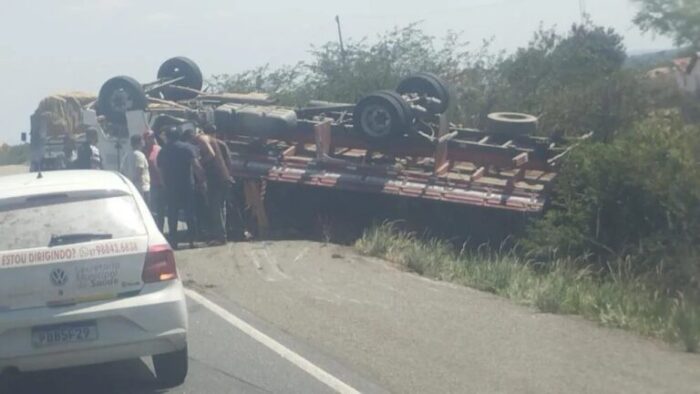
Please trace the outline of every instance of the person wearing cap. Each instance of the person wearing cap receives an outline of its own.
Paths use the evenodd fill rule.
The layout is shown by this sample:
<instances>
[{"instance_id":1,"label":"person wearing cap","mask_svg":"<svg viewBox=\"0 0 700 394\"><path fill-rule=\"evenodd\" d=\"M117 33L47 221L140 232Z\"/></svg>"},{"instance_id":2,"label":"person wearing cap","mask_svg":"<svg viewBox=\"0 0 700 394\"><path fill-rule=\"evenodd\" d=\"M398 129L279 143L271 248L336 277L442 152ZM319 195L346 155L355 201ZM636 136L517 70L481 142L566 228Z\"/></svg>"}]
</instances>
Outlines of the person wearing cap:
<instances>
[{"instance_id":1,"label":"person wearing cap","mask_svg":"<svg viewBox=\"0 0 700 394\"><path fill-rule=\"evenodd\" d=\"M149 167L148 161L145 155L142 151L144 143L142 135L131 135L130 140L132 150L125 155L120 167L123 174L132 182L144 199L145 201L149 201L149 197L151 186Z\"/></svg>"},{"instance_id":2,"label":"person wearing cap","mask_svg":"<svg viewBox=\"0 0 700 394\"><path fill-rule=\"evenodd\" d=\"M103 169L102 157L98 148L97 149L98 137L98 130L92 127L91 127L86 130L86 140L79 148L77 153L76 168L81 169Z\"/></svg>"},{"instance_id":3,"label":"person wearing cap","mask_svg":"<svg viewBox=\"0 0 700 394\"><path fill-rule=\"evenodd\" d=\"M166 208L166 194L163 185L162 177L157 162L157 158L161 148L153 131L149 130L143 134L144 144L143 152L148 162L148 166L150 179L150 196L148 203L150 209L154 216L158 228L162 232L164 227Z\"/></svg>"}]
</instances>

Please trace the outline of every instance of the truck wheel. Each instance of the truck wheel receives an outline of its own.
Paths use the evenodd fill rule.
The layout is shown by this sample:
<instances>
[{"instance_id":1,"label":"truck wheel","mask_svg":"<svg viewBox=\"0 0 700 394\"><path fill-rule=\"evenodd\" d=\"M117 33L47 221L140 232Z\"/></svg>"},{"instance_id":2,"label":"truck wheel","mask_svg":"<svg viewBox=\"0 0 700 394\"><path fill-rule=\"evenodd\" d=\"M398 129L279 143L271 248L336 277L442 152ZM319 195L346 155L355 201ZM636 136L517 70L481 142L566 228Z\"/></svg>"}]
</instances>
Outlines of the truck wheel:
<instances>
[{"instance_id":1,"label":"truck wheel","mask_svg":"<svg viewBox=\"0 0 700 394\"><path fill-rule=\"evenodd\" d=\"M399 94L416 94L422 97L431 97L440 100L440 103L428 103L427 108L431 113L438 114L443 113L448 109L450 101L449 89L444 81L433 73L421 72L403 79L399 84L396 90Z\"/></svg>"},{"instance_id":2,"label":"truck wheel","mask_svg":"<svg viewBox=\"0 0 700 394\"><path fill-rule=\"evenodd\" d=\"M410 129L412 120L410 108L403 98L396 93L391 91L379 91L366 96L359 101L354 109L353 118L353 123L354 129L362 133L365 138L372 142L383 142L406 133Z\"/></svg>"},{"instance_id":3,"label":"truck wheel","mask_svg":"<svg viewBox=\"0 0 700 394\"><path fill-rule=\"evenodd\" d=\"M203 88L203 76L201 71L195 62L188 58L184 57L176 57L166 60L160 67L157 76L158 80L167 79L171 79L181 77L185 77L173 85L189 88L199 91ZM182 90L165 88L162 91L163 96L166 100L170 100L174 101L191 99L197 97L199 93Z\"/></svg>"},{"instance_id":4,"label":"truck wheel","mask_svg":"<svg viewBox=\"0 0 700 394\"><path fill-rule=\"evenodd\" d=\"M97 111L99 115L103 115L110 121L117 123L126 123L126 112L134 110L145 110L148 104L148 100L141 84L133 78L126 76L119 76L110 79L102 85L98 96L97 105Z\"/></svg>"},{"instance_id":5,"label":"truck wheel","mask_svg":"<svg viewBox=\"0 0 700 394\"><path fill-rule=\"evenodd\" d=\"M185 380L188 370L188 351L186 346L183 350L165 354L155 355L152 358L157 380L165 387L173 387L181 385Z\"/></svg>"},{"instance_id":6,"label":"truck wheel","mask_svg":"<svg viewBox=\"0 0 700 394\"><path fill-rule=\"evenodd\" d=\"M529 135L534 134L537 130L538 118L529 114L505 112L499 112L495 113L487 114L487 131L496 134L500 134L510 136Z\"/></svg>"}]
</instances>

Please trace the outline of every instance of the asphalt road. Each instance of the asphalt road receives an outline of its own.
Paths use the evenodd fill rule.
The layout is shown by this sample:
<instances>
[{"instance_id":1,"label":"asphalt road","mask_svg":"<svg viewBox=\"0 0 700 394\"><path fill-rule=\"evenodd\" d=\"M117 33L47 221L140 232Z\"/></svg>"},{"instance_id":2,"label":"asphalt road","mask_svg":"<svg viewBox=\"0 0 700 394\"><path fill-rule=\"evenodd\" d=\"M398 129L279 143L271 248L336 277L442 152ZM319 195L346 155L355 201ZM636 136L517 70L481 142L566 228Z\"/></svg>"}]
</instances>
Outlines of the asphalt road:
<instances>
[{"instance_id":1,"label":"asphalt road","mask_svg":"<svg viewBox=\"0 0 700 394\"><path fill-rule=\"evenodd\" d=\"M700 357L624 331L607 329L579 318L540 313L493 295L446 283L432 281L400 270L380 260L358 256L350 248L309 242L258 242L233 244L223 247L178 253L178 263L188 285L226 307L245 309L275 328L308 345L315 353L299 352L311 355L322 367L330 366L329 360L344 368L327 370L362 391L368 391L357 383L369 381L392 392L405 393L700 393Z\"/></svg>"},{"instance_id":2,"label":"asphalt road","mask_svg":"<svg viewBox=\"0 0 700 394\"><path fill-rule=\"evenodd\" d=\"M141 394L164 393L335 393L332 389L296 365L255 340L198 303L188 299L188 306L191 324L189 336L190 366L188 377L184 385L169 389L160 388L155 379L150 359L134 360L87 367L63 369L52 371L20 374L5 381L8 392L33 394L50 393L92 394L97 393L137 393ZM268 336L272 334L278 342L287 348L300 349L322 361L323 357L315 356L315 352L305 345L255 319L244 311L237 310L235 315L243 315L256 324L264 327ZM347 378L354 379L363 392L382 392L371 384L355 378L336 363L328 362L328 369L338 371Z\"/></svg>"}]
</instances>

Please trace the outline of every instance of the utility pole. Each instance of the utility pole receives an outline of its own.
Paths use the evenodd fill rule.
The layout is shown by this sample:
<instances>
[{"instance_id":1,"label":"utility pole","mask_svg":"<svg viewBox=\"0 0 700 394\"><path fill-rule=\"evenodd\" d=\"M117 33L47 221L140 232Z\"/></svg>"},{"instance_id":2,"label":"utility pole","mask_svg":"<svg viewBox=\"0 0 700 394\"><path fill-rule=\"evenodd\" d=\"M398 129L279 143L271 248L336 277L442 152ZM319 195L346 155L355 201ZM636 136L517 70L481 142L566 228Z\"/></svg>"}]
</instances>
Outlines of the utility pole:
<instances>
[{"instance_id":1,"label":"utility pole","mask_svg":"<svg viewBox=\"0 0 700 394\"><path fill-rule=\"evenodd\" d=\"M341 57L344 65L346 62L346 56L343 39L341 25L339 15L336 15L335 20L337 24L339 40L340 49L341 53Z\"/></svg>"}]
</instances>

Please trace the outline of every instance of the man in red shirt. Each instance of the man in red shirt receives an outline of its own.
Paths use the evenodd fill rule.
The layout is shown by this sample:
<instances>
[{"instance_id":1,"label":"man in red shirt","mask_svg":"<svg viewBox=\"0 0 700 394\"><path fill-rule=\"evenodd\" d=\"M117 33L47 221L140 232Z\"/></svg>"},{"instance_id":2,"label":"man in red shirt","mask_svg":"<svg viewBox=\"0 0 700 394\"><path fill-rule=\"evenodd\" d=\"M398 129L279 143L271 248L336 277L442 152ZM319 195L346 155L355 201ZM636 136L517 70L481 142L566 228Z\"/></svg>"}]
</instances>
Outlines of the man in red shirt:
<instances>
[{"instance_id":1,"label":"man in red shirt","mask_svg":"<svg viewBox=\"0 0 700 394\"><path fill-rule=\"evenodd\" d=\"M151 186L150 197L148 202L150 210L153 214L160 231L162 232L164 227L166 207L166 197L161 174L157 164L157 158L161 148L158 144L156 137L152 130L143 134L145 144L143 152L148 160Z\"/></svg>"}]
</instances>

